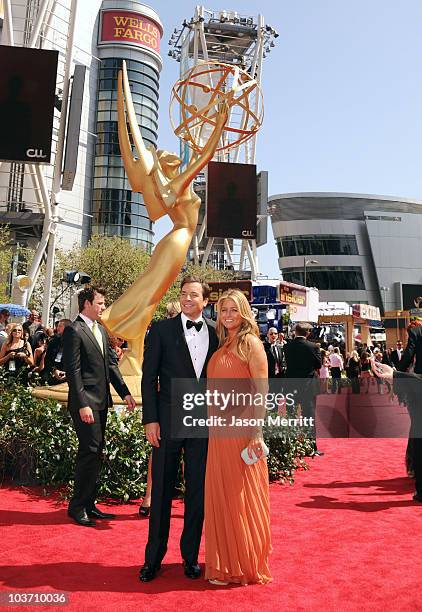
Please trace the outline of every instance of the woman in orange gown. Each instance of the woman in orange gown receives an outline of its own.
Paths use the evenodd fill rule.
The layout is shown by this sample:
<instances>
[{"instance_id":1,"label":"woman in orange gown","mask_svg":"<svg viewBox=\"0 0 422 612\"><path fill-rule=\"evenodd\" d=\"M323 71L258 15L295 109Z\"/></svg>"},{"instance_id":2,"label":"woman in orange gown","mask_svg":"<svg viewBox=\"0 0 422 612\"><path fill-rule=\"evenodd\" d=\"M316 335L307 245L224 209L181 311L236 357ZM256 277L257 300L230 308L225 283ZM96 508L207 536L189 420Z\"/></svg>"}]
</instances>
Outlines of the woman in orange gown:
<instances>
[{"instance_id":1,"label":"woman in orange gown","mask_svg":"<svg viewBox=\"0 0 422 612\"><path fill-rule=\"evenodd\" d=\"M263 442L261 431L255 429L251 436L245 428L236 428L235 437L222 437L218 431L210 432L207 463L205 493L205 578L214 584L223 585L234 583L245 585L255 583L263 584L272 580L267 560L271 551L268 471L262 448ZM223 294L217 305L217 332L221 346L209 361L207 379L249 379L249 384L258 388L268 377L267 360L258 329L246 297L239 290L229 290ZM246 446L250 457L253 451L260 459L250 466L241 459L241 452ZM225 416L230 421L231 415L226 412Z\"/></svg>"}]
</instances>

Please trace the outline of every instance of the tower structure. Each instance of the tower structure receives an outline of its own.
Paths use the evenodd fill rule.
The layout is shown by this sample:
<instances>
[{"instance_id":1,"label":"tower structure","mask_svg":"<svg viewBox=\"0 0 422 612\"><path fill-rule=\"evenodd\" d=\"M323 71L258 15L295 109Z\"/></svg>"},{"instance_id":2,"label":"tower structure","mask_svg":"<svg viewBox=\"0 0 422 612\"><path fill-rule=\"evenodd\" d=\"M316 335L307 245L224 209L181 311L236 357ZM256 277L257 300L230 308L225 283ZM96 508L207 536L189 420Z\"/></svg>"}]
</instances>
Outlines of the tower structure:
<instances>
[{"instance_id":1,"label":"tower structure","mask_svg":"<svg viewBox=\"0 0 422 612\"><path fill-rule=\"evenodd\" d=\"M275 45L274 40L278 35L274 28L267 24L263 16L242 15L234 11L212 11L197 5L194 15L189 21L185 20L180 28L175 28L169 42L169 56L180 63L180 73L181 77L199 63L216 62L235 65L249 73L260 85L262 77L263 60ZM249 268L251 277L255 279L258 273L257 246L259 239L245 239L235 241L229 237L222 238L207 236L205 199L207 178L205 173L198 176L194 187L202 201L198 226L191 245L190 254L191 260L204 266L209 263L218 268L229 268L242 272ZM221 151L214 156L215 161L255 164L256 154L256 136L239 146L234 153ZM267 222L265 185L267 180L262 180L258 188L260 199L258 206L258 236L265 231ZM186 164L191 154L187 144L181 143L181 158Z\"/></svg>"}]
</instances>

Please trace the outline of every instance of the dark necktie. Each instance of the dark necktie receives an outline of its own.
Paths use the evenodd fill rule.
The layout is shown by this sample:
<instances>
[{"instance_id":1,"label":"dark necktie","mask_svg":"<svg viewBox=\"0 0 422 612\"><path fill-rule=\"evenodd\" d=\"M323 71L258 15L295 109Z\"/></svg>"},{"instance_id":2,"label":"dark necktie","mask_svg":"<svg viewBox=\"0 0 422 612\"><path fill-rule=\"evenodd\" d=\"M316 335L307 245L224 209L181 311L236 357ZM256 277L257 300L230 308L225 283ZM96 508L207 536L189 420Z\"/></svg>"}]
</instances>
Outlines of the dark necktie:
<instances>
[{"instance_id":1,"label":"dark necktie","mask_svg":"<svg viewBox=\"0 0 422 612\"><path fill-rule=\"evenodd\" d=\"M193 322L195 321L187 320L186 325L186 327L188 330L192 328L194 326L198 333L200 331L203 325L203 321Z\"/></svg>"}]
</instances>

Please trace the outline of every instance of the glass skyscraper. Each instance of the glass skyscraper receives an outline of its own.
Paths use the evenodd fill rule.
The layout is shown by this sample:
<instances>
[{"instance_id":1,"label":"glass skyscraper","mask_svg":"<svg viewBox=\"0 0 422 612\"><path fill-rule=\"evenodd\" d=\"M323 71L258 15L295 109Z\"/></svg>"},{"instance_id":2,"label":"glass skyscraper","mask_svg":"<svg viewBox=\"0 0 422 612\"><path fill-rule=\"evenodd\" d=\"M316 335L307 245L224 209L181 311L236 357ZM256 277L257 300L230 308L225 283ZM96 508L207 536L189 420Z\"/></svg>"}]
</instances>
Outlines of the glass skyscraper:
<instances>
[{"instance_id":1,"label":"glass skyscraper","mask_svg":"<svg viewBox=\"0 0 422 612\"><path fill-rule=\"evenodd\" d=\"M129 82L138 123L146 145L156 145L158 126L159 75L161 68L159 49L162 27L157 14L151 8L136 2L114 2L104 0L100 14L98 49L101 62L98 73L96 142L94 160L92 199L92 233L121 236L152 251L153 230L141 194L132 192L124 170L119 148L117 110L117 75L124 59L127 66Z\"/></svg>"}]
</instances>

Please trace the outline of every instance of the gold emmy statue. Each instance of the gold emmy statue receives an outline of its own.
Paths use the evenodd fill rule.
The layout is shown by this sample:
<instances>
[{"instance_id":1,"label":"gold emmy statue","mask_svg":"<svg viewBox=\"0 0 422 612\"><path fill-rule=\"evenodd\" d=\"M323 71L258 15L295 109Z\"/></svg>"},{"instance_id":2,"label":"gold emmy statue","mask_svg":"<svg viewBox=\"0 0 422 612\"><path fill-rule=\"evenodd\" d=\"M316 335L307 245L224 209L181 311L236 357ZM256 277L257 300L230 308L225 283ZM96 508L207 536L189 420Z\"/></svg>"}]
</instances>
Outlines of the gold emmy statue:
<instances>
[{"instance_id":1,"label":"gold emmy statue","mask_svg":"<svg viewBox=\"0 0 422 612\"><path fill-rule=\"evenodd\" d=\"M180 124L173 123L174 133L185 141L192 153L183 170L179 171L182 161L177 155L145 145L138 125L131 95L125 61L118 77L118 129L120 149L125 169L133 191L142 193L149 217L152 222L167 214L173 222L172 230L158 242L152 254L148 267L122 295L102 314L102 322L111 334L128 341L128 348L119 367L135 399L139 402L144 338L158 304L181 270L198 221L200 202L192 187L193 180L213 157L215 152L235 148L255 134L261 125L263 116L262 94L255 79L235 66L209 62L195 66L173 86L171 109L176 103L180 105ZM57 390L62 401L66 386L60 385L63 389L51 388L58 400ZM128 122L137 157L133 153L127 124Z\"/></svg>"}]
</instances>

